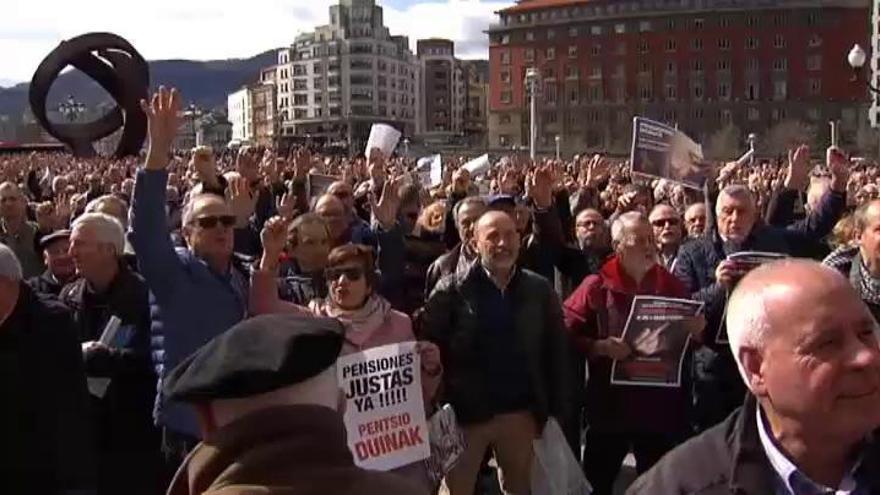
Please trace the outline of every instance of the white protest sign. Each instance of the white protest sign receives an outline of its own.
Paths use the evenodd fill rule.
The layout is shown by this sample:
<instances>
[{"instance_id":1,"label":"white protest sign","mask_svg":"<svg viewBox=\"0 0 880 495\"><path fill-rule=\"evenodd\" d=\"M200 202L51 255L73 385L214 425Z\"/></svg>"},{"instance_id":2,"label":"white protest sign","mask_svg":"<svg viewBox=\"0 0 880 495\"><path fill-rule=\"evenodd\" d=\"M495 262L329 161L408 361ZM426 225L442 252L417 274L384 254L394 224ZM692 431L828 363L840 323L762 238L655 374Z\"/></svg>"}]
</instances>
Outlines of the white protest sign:
<instances>
[{"instance_id":1,"label":"white protest sign","mask_svg":"<svg viewBox=\"0 0 880 495\"><path fill-rule=\"evenodd\" d=\"M367 158L370 158L371 151L375 148L380 150L386 158L391 156L401 136L401 132L386 124L373 124L369 136L365 152Z\"/></svg>"},{"instance_id":2,"label":"white protest sign","mask_svg":"<svg viewBox=\"0 0 880 495\"><path fill-rule=\"evenodd\" d=\"M485 154L468 162L463 165L462 167L470 172L471 176L474 177L481 175L487 172L491 168L488 154Z\"/></svg>"},{"instance_id":3,"label":"white protest sign","mask_svg":"<svg viewBox=\"0 0 880 495\"><path fill-rule=\"evenodd\" d=\"M440 153L433 155L421 158L417 162L417 170L419 171L420 181L423 186L434 187L442 183L442 161Z\"/></svg>"},{"instance_id":4,"label":"white protest sign","mask_svg":"<svg viewBox=\"0 0 880 495\"><path fill-rule=\"evenodd\" d=\"M357 466L367 469L385 471L426 459L431 455L420 380L420 360L415 348L416 342L408 342L369 349L363 352L340 357L337 362L338 382L346 397L344 420L347 432L348 445Z\"/></svg>"}]
</instances>

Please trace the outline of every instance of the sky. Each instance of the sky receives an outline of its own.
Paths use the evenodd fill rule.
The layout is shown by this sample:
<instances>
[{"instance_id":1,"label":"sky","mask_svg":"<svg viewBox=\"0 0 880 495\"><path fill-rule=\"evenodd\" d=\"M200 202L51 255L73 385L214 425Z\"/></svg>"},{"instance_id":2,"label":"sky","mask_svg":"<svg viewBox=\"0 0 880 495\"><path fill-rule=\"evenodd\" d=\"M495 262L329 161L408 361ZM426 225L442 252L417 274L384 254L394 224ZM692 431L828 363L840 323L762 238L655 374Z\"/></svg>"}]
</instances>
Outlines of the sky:
<instances>
[{"instance_id":1,"label":"sky","mask_svg":"<svg viewBox=\"0 0 880 495\"><path fill-rule=\"evenodd\" d=\"M0 87L29 80L40 62L61 40L88 32L109 31L125 37L148 60L176 58L200 60L249 57L270 49L290 44L298 33L309 31L315 26L329 23L329 6L338 0L151 0L147 3L114 0L3 0L0 9ZM417 38L442 37L456 40L456 52L462 58L488 58L488 40L483 31L496 20L495 11L513 4L514 0L376 0L384 9L385 23L393 34L409 35L413 50Z\"/></svg>"}]
</instances>

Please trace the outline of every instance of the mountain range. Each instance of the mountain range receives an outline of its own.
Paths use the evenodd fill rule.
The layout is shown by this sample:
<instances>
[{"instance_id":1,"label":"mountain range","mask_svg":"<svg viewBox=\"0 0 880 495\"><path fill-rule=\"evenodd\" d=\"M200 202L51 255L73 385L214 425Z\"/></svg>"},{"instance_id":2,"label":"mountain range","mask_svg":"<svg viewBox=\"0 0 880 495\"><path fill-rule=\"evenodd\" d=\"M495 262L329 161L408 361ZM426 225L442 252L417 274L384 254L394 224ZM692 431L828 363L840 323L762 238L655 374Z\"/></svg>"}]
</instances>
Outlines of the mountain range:
<instances>
[{"instance_id":1,"label":"mountain range","mask_svg":"<svg viewBox=\"0 0 880 495\"><path fill-rule=\"evenodd\" d=\"M205 61L179 60L158 60L149 62L151 89L161 84L176 87L182 93L185 105L193 103L203 109L226 108L227 94L239 88L244 84L257 81L262 68L275 64L276 60L276 50L270 50L249 58ZM112 100L96 82L77 70L71 70L61 74L51 88L47 107L54 108L70 95L90 109ZM29 83L21 83L8 88L0 87L0 115L21 116L29 104L28 99Z\"/></svg>"}]
</instances>

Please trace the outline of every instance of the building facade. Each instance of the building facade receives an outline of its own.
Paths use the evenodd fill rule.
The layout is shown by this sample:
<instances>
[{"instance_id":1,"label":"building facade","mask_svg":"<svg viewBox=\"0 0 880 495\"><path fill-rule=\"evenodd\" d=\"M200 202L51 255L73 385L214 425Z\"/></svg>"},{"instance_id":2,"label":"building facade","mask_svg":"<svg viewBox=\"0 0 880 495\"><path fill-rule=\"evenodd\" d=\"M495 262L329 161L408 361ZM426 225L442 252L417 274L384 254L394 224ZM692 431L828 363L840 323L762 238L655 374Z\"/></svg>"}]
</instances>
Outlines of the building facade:
<instances>
[{"instance_id":1,"label":"building facade","mask_svg":"<svg viewBox=\"0 0 880 495\"><path fill-rule=\"evenodd\" d=\"M232 125L232 141L243 144L266 146L273 146L277 144L279 123L276 105L277 98L275 84L260 82L246 86L227 96L227 106L228 118Z\"/></svg>"},{"instance_id":2,"label":"building facade","mask_svg":"<svg viewBox=\"0 0 880 495\"><path fill-rule=\"evenodd\" d=\"M426 140L446 139L463 134L464 125L464 113L466 90L461 63L455 57L454 42L449 39L434 39L417 40L417 52L422 72L421 111L423 116L419 134Z\"/></svg>"},{"instance_id":3,"label":"building facade","mask_svg":"<svg viewBox=\"0 0 880 495\"><path fill-rule=\"evenodd\" d=\"M490 73L488 60L461 60L466 87L466 94L464 116L464 133L469 145L482 148L487 147L489 104L489 79Z\"/></svg>"},{"instance_id":4,"label":"building facade","mask_svg":"<svg viewBox=\"0 0 880 495\"><path fill-rule=\"evenodd\" d=\"M361 151L373 123L381 122L394 126L408 136L414 135L419 118L417 105L420 73L418 64L405 36L392 36L383 21L383 9L373 0L340 0L329 8L330 23L311 32L299 35L291 46L279 50L277 64L262 71L262 82L274 82L277 90L276 98L279 124L279 139L287 141L307 141L330 145L351 144L352 151Z\"/></svg>"},{"instance_id":5,"label":"building facade","mask_svg":"<svg viewBox=\"0 0 880 495\"><path fill-rule=\"evenodd\" d=\"M596 150L627 154L630 145L632 117L640 115L674 124L705 145L721 129L735 127L743 136L754 131L762 140L781 125L792 122L811 128L819 138L826 136L827 120L841 120L841 137L852 136L864 125L868 100L864 86L852 83L845 56L854 43L865 45L870 35L869 0L828 0L819 2L802 0L525 0L498 12L499 22L490 28L490 93L489 146L506 148L528 144L529 114L524 78L527 68L536 67L541 75L538 85L538 147L550 152L560 135L564 152Z\"/></svg>"},{"instance_id":6,"label":"building facade","mask_svg":"<svg viewBox=\"0 0 880 495\"><path fill-rule=\"evenodd\" d=\"M227 95L227 112L228 118L232 125L232 135L231 140L240 143L247 143L252 139L254 134L253 129L252 114L249 93L247 86Z\"/></svg>"}]
</instances>

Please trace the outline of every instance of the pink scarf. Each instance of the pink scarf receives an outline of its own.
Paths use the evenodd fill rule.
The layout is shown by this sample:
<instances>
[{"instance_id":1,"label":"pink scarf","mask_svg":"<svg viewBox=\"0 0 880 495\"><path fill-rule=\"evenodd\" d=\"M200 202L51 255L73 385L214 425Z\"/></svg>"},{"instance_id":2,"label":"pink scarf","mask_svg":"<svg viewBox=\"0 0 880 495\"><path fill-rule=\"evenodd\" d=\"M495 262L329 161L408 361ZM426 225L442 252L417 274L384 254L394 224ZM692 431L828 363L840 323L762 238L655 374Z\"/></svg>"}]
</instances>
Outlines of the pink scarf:
<instances>
[{"instance_id":1,"label":"pink scarf","mask_svg":"<svg viewBox=\"0 0 880 495\"><path fill-rule=\"evenodd\" d=\"M309 306L310 310L317 316L336 318L346 326L346 340L357 349L363 348L365 342L369 341L376 330L382 327L391 308L390 303L379 295L372 294L361 308L354 310L346 310L336 307L331 301L330 297L312 300Z\"/></svg>"}]
</instances>

